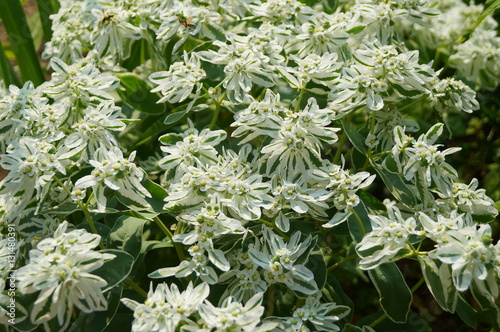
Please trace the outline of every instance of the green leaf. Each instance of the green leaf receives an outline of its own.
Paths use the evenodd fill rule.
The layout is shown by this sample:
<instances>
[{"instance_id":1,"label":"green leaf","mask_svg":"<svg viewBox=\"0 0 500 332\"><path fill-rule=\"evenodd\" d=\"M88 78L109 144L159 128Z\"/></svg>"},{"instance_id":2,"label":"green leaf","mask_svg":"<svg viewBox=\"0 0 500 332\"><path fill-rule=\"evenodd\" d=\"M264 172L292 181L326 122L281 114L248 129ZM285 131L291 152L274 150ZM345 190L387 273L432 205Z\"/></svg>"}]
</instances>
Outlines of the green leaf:
<instances>
[{"instance_id":1,"label":"green leaf","mask_svg":"<svg viewBox=\"0 0 500 332\"><path fill-rule=\"evenodd\" d=\"M36 51L39 51L43 44L43 29L39 12L38 11L27 17L28 26L31 32L32 32L32 36L34 44Z\"/></svg>"},{"instance_id":2,"label":"green leaf","mask_svg":"<svg viewBox=\"0 0 500 332\"><path fill-rule=\"evenodd\" d=\"M451 276L450 265L444 264L437 260L433 260L427 256L419 256L419 260L424 278L425 278L426 284L429 290L440 306L445 310L451 313L454 313L456 308L458 297L458 293L456 288L452 282Z\"/></svg>"},{"instance_id":3,"label":"green leaf","mask_svg":"<svg viewBox=\"0 0 500 332\"><path fill-rule=\"evenodd\" d=\"M165 104L157 104L159 99L156 94L150 93L151 87L147 84L146 84L144 79L134 74L127 73L117 75L120 79L121 85L124 89L119 89L118 92L123 101L136 109L146 113L163 113L165 110Z\"/></svg>"},{"instance_id":4,"label":"green leaf","mask_svg":"<svg viewBox=\"0 0 500 332\"><path fill-rule=\"evenodd\" d=\"M31 314L34 304L40 293L40 291L29 294L23 294L16 291L15 298L16 302L15 304L16 308L15 325L16 331L33 331L37 325L31 322ZM6 313L10 312L10 308L6 307L11 303L5 303L10 300L8 297L4 303L3 300L0 306ZM11 318L8 316L3 316L9 319ZM11 331L6 329L5 331Z\"/></svg>"},{"instance_id":5,"label":"green leaf","mask_svg":"<svg viewBox=\"0 0 500 332\"><path fill-rule=\"evenodd\" d=\"M103 253L112 254L116 256L115 258L109 261L104 263L100 268L92 272L92 274L97 275L106 280L108 284L106 289L103 291L107 291L123 281L128 276L131 271L134 262L134 258L129 254L123 251L115 249L105 249L98 252Z\"/></svg>"},{"instance_id":6,"label":"green leaf","mask_svg":"<svg viewBox=\"0 0 500 332\"><path fill-rule=\"evenodd\" d=\"M375 286L380 296L379 301L384 311L391 320L398 323L406 323L412 300L412 294L404 278L396 264L392 263L385 263L374 269L368 271L370 278Z\"/></svg>"},{"instance_id":7,"label":"green leaf","mask_svg":"<svg viewBox=\"0 0 500 332\"><path fill-rule=\"evenodd\" d=\"M187 110L182 110L184 111L180 111L173 113L171 113L168 115L167 116L163 122L164 124L169 125L173 124L179 121L188 113Z\"/></svg>"},{"instance_id":8,"label":"green leaf","mask_svg":"<svg viewBox=\"0 0 500 332\"><path fill-rule=\"evenodd\" d=\"M460 318L467 324L473 328L476 329L477 325L476 320L476 310L472 308L470 304L464 299L462 294L459 294L458 298L458 302L456 307L456 311Z\"/></svg>"},{"instance_id":9,"label":"green leaf","mask_svg":"<svg viewBox=\"0 0 500 332\"><path fill-rule=\"evenodd\" d=\"M354 313L354 304L352 300L344 293L344 290L338 280L333 276L329 274L326 285L321 289L323 296L323 298L329 302L333 302L337 304L344 305L350 308L351 310L347 316L347 321L351 320Z\"/></svg>"},{"instance_id":10,"label":"green leaf","mask_svg":"<svg viewBox=\"0 0 500 332\"><path fill-rule=\"evenodd\" d=\"M151 195L153 197L145 197L145 200L151 205L152 211L158 214L165 212L164 207L165 203L164 199L166 198L168 194L165 189L161 186L152 181L146 177L141 183Z\"/></svg>"},{"instance_id":11,"label":"green leaf","mask_svg":"<svg viewBox=\"0 0 500 332\"><path fill-rule=\"evenodd\" d=\"M312 252L307 261L306 267L314 274L314 279L319 289L321 289L325 286L327 278L327 270L322 251L317 249L316 251Z\"/></svg>"},{"instance_id":12,"label":"green leaf","mask_svg":"<svg viewBox=\"0 0 500 332\"><path fill-rule=\"evenodd\" d=\"M350 141L356 149L360 152L365 155L367 154L367 148L364 142L365 142L365 137L363 137L360 133L350 126L349 126L347 122L341 120L342 126L346 134Z\"/></svg>"},{"instance_id":13,"label":"green leaf","mask_svg":"<svg viewBox=\"0 0 500 332\"><path fill-rule=\"evenodd\" d=\"M111 229L110 227L102 223L98 222L94 222L94 225L98 233L101 237L101 241L107 238L108 235ZM75 227L80 228L86 229L85 230L90 233L94 233L93 232L88 222L82 222Z\"/></svg>"},{"instance_id":14,"label":"green leaf","mask_svg":"<svg viewBox=\"0 0 500 332\"><path fill-rule=\"evenodd\" d=\"M44 73L41 68L37 53L35 49L34 42L22 7L20 1L14 1L0 1L0 18L2 18L4 26L8 34L11 45L16 57L22 77L24 81L32 81L36 87L45 81Z\"/></svg>"},{"instance_id":15,"label":"green leaf","mask_svg":"<svg viewBox=\"0 0 500 332\"><path fill-rule=\"evenodd\" d=\"M15 74L11 64L7 56L3 47L3 45L0 41L0 76L4 83L4 85L7 89L11 84L14 84L18 86L19 86L23 85L21 83Z\"/></svg>"},{"instance_id":16,"label":"green leaf","mask_svg":"<svg viewBox=\"0 0 500 332\"><path fill-rule=\"evenodd\" d=\"M106 294L106 298L108 305L107 310L103 311L97 311L89 313L81 312L78 317L72 325L69 330L69 332L99 332L104 330L109 324L115 315L118 308L120 304L120 300L122 295L123 285L118 285L112 289Z\"/></svg>"},{"instance_id":17,"label":"green leaf","mask_svg":"<svg viewBox=\"0 0 500 332\"><path fill-rule=\"evenodd\" d=\"M53 206L49 206L48 208L41 211L40 213L43 214L49 213L62 214L70 214L76 211L79 211L80 209L76 203L72 202L65 202L60 205Z\"/></svg>"},{"instance_id":18,"label":"green leaf","mask_svg":"<svg viewBox=\"0 0 500 332\"><path fill-rule=\"evenodd\" d=\"M342 330L342 332L363 332L363 329L360 327L350 324L346 324Z\"/></svg>"},{"instance_id":19,"label":"green leaf","mask_svg":"<svg viewBox=\"0 0 500 332\"><path fill-rule=\"evenodd\" d=\"M40 18L42 24L42 28L45 41L48 41L52 39L52 29L51 31L52 22L49 16L54 13L52 5L50 1L44 0L37 0L37 5Z\"/></svg>"},{"instance_id":20,"label":"green leaf","mask_svg":"<svg viewBox=\"0 0 500 332\"><path fill-rule=\"evenodd\" d=\"M380 165L372 162L372 165L387 187L387 188L396 199L407 206L415 206L418 201L414 194L406 184L400 175L392 173L387 170Z\"/></svg>"},{"instance_id":21,"label":"green leaf","mask_svg":"<svg viewBox=\"0 0 500 332\"><path fill-rule=\"evenodd\" d=\"M353 34L357 34L364 30L367 27L363 25L364 26L356 26L346 31L348 33Z\"/></svg>"},{"instance_id":22,"label":"green leaf","mask_svg":"<svg viewBox=\"0 0 500 332\"><path fill-rule=\"evenodd\" d=\"M117 219L107 238L107 248L115 248L128 252L135 260L141 251L143 228L146 220L128 216L123 216Z\"/></svg>"},{"instance_id":23,"label":"green leaf","mask_svg":"<svg viewBox=\"0 0 500 332\"><path fill-rule=\"evenodd\" d=\"M500 331L500 309L495 301L495 297L498 297L498 292L497 279L494 274L490 274L485 281L474 278L472 283L470 287L471 292L474 298L479 305L484 311L488 312L488 316L490 319L490 323L495 331Z\"/></svg>"}]
</instances>

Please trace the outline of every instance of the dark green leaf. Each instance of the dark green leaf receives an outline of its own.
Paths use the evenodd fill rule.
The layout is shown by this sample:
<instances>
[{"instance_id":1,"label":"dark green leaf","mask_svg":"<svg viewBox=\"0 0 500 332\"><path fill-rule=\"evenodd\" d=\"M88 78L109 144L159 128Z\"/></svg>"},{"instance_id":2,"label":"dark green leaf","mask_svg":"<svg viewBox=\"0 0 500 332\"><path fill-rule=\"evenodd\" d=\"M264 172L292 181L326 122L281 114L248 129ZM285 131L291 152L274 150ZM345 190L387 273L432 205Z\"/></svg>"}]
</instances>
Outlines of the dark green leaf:
<instances>
[{"instance_id":1,"label":"dark green leaf","mask_svg":"<svg viewBox=\"0 0 500 332\"><path fill-rule=\"evenodd\" d=\"M116 256L115 258L109 261L104 263L100 268L91 273L97 275L107 281L108 285L105 291L112 288L123 281L129 274L132 268L134 262L134 258L129 254L123 251L115 249L105 249L98 252L103 253L112 254Z\"/></svg>"},{"instance_id":2,"label":"dark green leaf","mask_svg":"<svg viewBox=\"0 0 500 332\"><path fill-rule=\"evenodd\" d=\"M312 252L307 261L306 267L314 274L314 279L319 289L323 288L326 282L327 276L327 271L326 266L323 255L321 249L316 251Z\"/></svg>"},{"instance_id":3,"label":"dark green leaf","mask_svg":"<svg viewBox=\"0 0 500 332\"><path fill-rule=\"evenodd\" d=\"M102 223L98 222L94 222L95 227L102 240L106 239L111 229L110 227ZM82 222L75 227L80 228L86 229L85 230L90 233L94 233L93 232L88 222Z\"/></svg>"},{"instance_id":4,"label":"dark green leaf","mask_svg":"<svg viewBox=\"0 0 500 332\"><path fill-rule=\"evenodd\" d=\"M475 319L476 314L476 310L472 308L470 304L464 299L462 294L459 294L458 298L458 302L456 306L456 311L457 313L464 322L473 328L476 329L477 325L476 318Z\"/></svg>"},{"instance_id":5,"label":"dark green leaf","mask_svg":"<svg viewBox=\"0 0 500 332\"><path fill-rule=\"evenodd\" d=\"M365 155L367 154L367 148L364 142L365 142L365 137L364 137L357 131L353 128L346 122L342 120L341 119L342 127L343 128L345 133L355 148L360 152Z\"/></svg>"},{"instance_id":6,"label":"dark green leaf","mask_svg":"<svg viewBox=\"0 0 500 332\"><path fill-rule=\"evenodd\" d=\"M6 55L2 44L0 41L0 76L4 82L5 87L7 88L12 84L14 84L20 87L22 85L21 83L15 74L11 64Z\"/></svg>"},{"instance_id":7,"label":"dark green leaf","mask_svg":"<svg viewBox=\"0 0 500 332\"><path fill-rule=\"evenodd\" d=\"M346 31L348 33L353 34L357 34L364 30L367 27L363 25L364 26L356 26Z\"/></svg>"},{"instance_id":8,"label":"dark green leaf","mask_svg":"<svg viewBox=\"0 0 500 332\"><path fill-rule=\"evenodd\" d=\"M169 125L173 124L181 120L188 112L185 110L177 112L174 113L171 113L168 115L167 116L163 122L165 123L163 124Z\"/></svg>"},{"instance_id":9,"label":"dark green leaf","mask_svg":"<svg viewBox=\"0 0 500 332\"><path fill-rule=\"evenodd\" d=\"M157 103L159 99L156 94L150 92L151 88L144 80L144 79L134 74L129 73L125 74L119 74L121 85L124 88L118 91L122 100L136 109L146 113L161 113L165 111L165 105Z\"/></svg>"},{"instance_id":10,"label":"dark green leaf","mask_svg":"<svg viewBox=\"0 0 500 332\"><path fill-rule=\"evenodd\" d=\"M380 296L379 301L384 311L391 320L398 323L403 323L407 322L408 315L412 299L412 294L406 283L404 278L396 264L392 263L385 263L374 269L368 271L370 278L375 286Z\"/></svg>"},{"instance_id":11,"label":"dark green leaf","mask_svg":"<svg viewBox=\"0 0 500 332\"><path fill-rule=\"evenodd\" d=\"M52 29L51 31L52 22L49 17L52 13L53 15L53 10L51 2L46 0L37 0L37 5L42 25L43 35L44 33L44 38L46 42L51 40L52 38Z\"/></svg>"},{"instance_id":12,"label":"dark green leaf","mask_svg":"<svg viewBox=\"0 0 500 332\"><path fill-rule=\"evenodd\" d=\"M400 175L392 173L387 170L382 166L373 162L372 165L385 184L386 184L387 188L396 199L407 206L413 206L417 204L417 199L414 194L406 184Z\"/></svg>"}]
</instances>

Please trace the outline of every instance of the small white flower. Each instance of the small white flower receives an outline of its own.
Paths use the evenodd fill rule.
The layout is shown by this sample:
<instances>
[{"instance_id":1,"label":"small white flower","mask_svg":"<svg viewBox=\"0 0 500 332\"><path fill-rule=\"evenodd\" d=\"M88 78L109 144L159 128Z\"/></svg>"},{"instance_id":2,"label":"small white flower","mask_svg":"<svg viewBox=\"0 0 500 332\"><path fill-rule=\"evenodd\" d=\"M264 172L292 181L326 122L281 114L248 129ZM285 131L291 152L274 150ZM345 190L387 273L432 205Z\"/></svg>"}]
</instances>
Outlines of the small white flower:
<instances>
[{"instance_id":1,"label":"small white flower","mask_svg":"<svg viewBox=\"0 0 500 332\"><path fill-rule=\"evenodd\" d=\"M199 95L202 87L201 81L206 77L206 72L201 68L200 59L193 53L189 58L187 52L184 52L184 62L176 62L171 65L168 71L155 72L149 76L149 79L158 86L151 90L151 92L161 91L162 97L157 103L167 102L170 103L179 103L187 99L195 89L195 93L191 105L195 102Z\"/></svg>"},{"instance_id":2,"label":"small white flower","mask_svg":"<svg viewBox=\"0 0 500 332\"><path fill-rule=\"evenodd\" d=\"M167 285L163 283L157 286L156 290L153 290L152 283L148 295L148 299L142 304L127 298L121 300L126 306L134 311L134 320L132 324L132 332L154 332L175 331L180 323L188 321L190 322L189 317L193 314L197 312L201 304L209 294L209 288L207 284L203 283L195 287L190 281L185 291L181 292L176 284Z\"/></svg>"}]
</instances>

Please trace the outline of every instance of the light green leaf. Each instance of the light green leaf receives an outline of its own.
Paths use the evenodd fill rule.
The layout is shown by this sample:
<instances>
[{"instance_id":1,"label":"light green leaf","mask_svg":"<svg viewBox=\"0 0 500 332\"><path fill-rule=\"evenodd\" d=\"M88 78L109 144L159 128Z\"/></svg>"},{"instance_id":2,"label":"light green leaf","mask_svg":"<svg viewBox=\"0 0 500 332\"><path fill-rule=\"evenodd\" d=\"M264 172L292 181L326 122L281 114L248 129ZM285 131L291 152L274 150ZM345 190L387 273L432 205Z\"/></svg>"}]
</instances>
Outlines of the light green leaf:
<instances>
[{"instance_id":1,"label":"light green leaf","mask_svg":"<svg viewBox=\"0 0 500 332\"><path fill-rule=\"evenodd\" d=\"M135 260L141 251L143 228L146 220L128 216L123 216L117 219L107 238L107 248L116 248L128 252Z\"/></svg>"}]
</instances>

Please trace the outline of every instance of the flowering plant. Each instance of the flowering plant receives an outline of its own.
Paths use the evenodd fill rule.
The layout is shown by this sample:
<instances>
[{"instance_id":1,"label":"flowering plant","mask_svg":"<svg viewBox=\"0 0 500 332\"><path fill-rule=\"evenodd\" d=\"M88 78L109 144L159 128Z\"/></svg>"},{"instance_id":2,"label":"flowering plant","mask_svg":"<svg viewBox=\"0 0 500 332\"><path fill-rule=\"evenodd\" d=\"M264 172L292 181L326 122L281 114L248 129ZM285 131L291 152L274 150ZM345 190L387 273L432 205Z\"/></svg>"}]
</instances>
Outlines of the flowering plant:
<instances>
[{"instance_id":1,"label":"flowering plant","mask_svg":"<svg viewBox=\"0 0 500 332\"><path fill-rule=\"evenodd\" d=\"M48 61L51 77L43 83L29 82L0 91L0 165L5 174L0 182L0 254L8 257L8 245L16 248L9 268L1 266L0 285L6 286L9 269L15 271L17 315L9 320L7 291L0 295L0 323L20 331L119 331L343 331L428 330L428 322L411 309L413 294L424 283L440 309L457 315L474 329L480 324L500 330L499 286L500 274L500 242L496 242L491 224L499 212L476 178L466 183L450 157L460 153L461 147L450 147L445 134L453 135L456 117L480 111L481 94L496 88L500 80L500 43L492 13L500 4L492 1L485 7L456 0L315 1L281 0L123 0L117 1L59 0L59 8L50 16L51 32L41 56ZM379 306L368 312L348 296L357 285L370 289ZM418 269L421 278L412 285L403 267ZM457 25L457 14L465 24Z\"/></svg>"}]
</instances>

